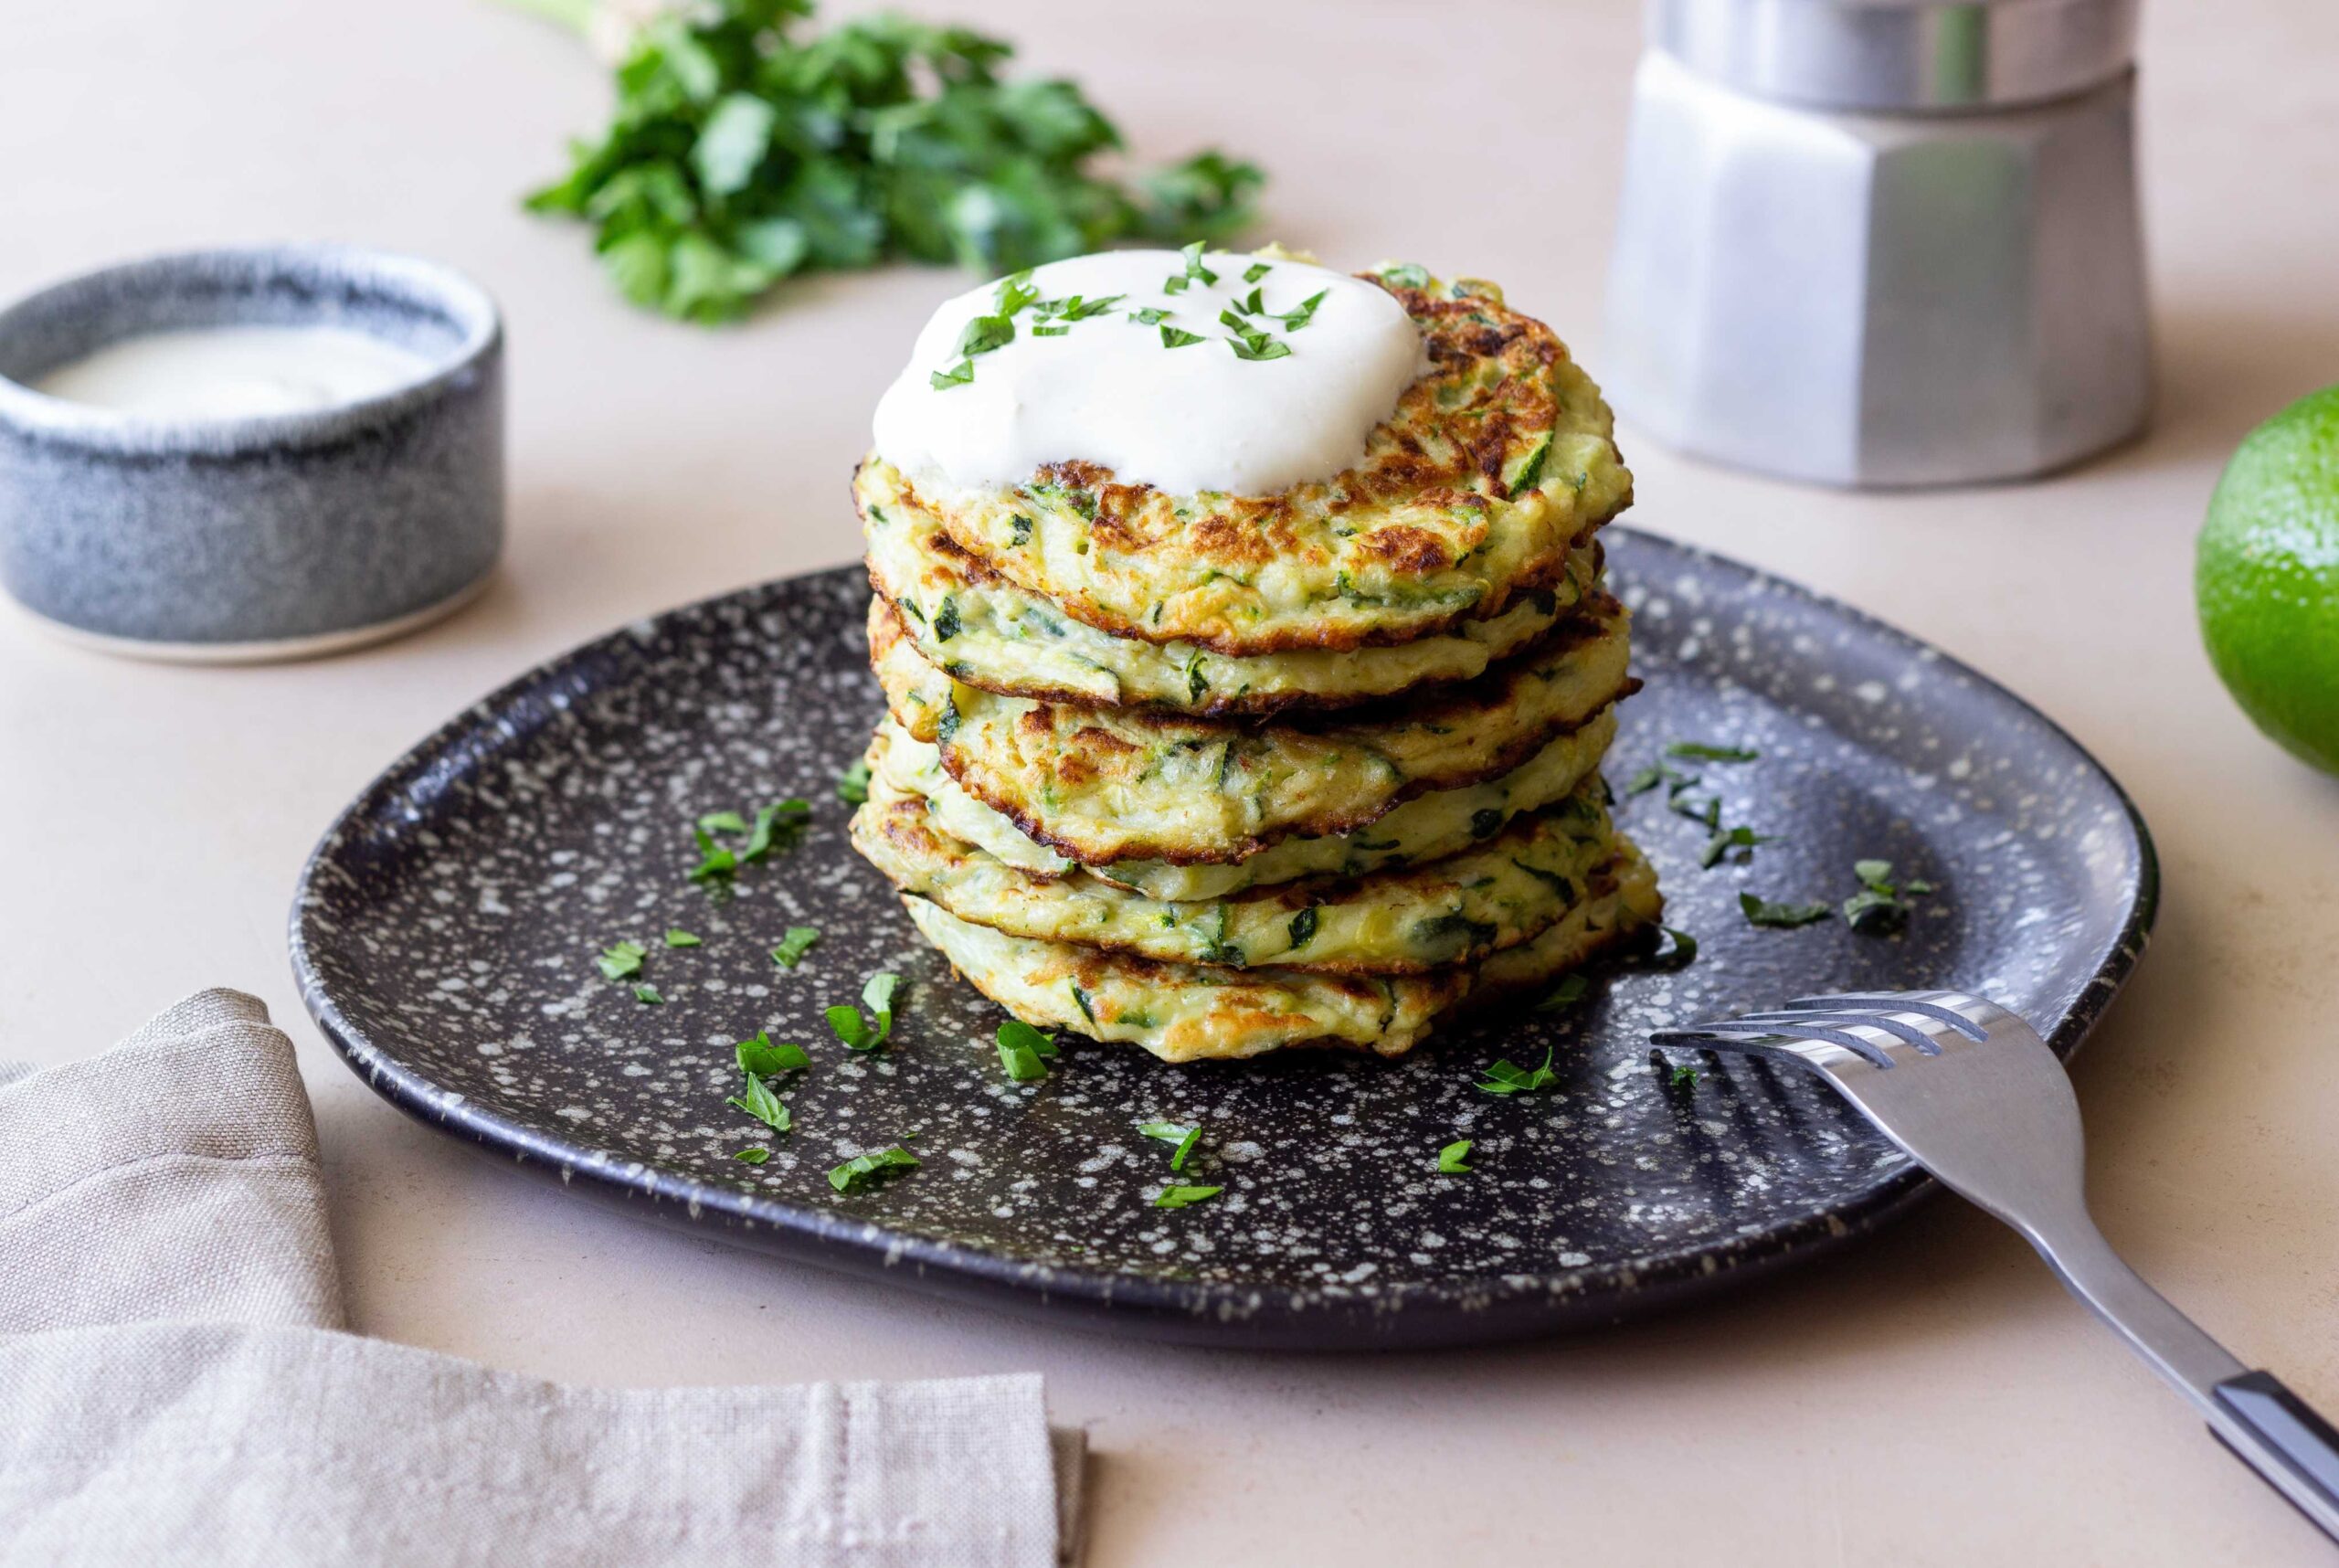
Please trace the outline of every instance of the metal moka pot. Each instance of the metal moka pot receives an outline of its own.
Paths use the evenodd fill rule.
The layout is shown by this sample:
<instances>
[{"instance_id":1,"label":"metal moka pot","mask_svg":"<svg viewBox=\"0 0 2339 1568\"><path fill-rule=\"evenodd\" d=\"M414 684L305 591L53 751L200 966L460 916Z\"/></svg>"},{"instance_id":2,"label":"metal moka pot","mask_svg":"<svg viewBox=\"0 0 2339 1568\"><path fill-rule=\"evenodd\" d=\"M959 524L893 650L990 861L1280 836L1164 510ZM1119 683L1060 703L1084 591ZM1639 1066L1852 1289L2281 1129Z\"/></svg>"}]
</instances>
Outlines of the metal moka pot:
<instances>
[{"instance_id":1,"label":"metal moka pot","mask_svg":"<svg viewBox=\"0 0 2339 1568\"><path fill-rule=\"evenodd\" d=\"M1680 450L1783 476L1847 486L1925 485L2015 478L2069 465L2138 433L2150 409L2151 354L2133 156L2134 0L1650 0L1647 47L1637 74L1623 205L1610 281L1602 377L1623 417Z\"/></svg>"}]
</instances>

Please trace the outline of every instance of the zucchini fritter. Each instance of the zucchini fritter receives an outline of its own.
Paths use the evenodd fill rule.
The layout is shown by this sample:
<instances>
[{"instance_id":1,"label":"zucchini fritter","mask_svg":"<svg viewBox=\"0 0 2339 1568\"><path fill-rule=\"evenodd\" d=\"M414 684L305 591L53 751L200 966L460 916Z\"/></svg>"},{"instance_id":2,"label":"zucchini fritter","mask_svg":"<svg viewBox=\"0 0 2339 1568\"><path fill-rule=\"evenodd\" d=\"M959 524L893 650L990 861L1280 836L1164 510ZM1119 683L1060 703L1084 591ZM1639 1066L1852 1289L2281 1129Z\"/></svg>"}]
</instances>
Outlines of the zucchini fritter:
<instances>
[{"instance_id":1,"label":"zucchini fritter","mask_svg":"<svg viewBox=\"0 0 2339 1568\"><path fill-rule=\"evenodd\" d=\"M1374 278L1403 304L1424 334L1432 366L1369 438L1364 461L1342 473L1272 495L1168 494L1147 485L1117 484L1111 471L1070 453L1016 487L956 487L934 475L905 475L874 452L855 475L858 503L921 508L969 556L1074 618L1110 635L1161 643L1186 642L1228 657L1399 644L1502 615L1522 595L1560 583L1571 551L1630 503L1632 480L1613 441L1611 412L1549 326L1508 309L1489 284L1405 288Z\"/></svg>"},{"instance_id":2,"label":"zucchini fritter","mask_svg":"<svg viewBox=\"0 0 2339 1568\"><path fill-rule=\"evenodd\" d=\"M1600 574L1600 546L1590 540L1572 552L1557 584L1520 595L1498 616L1464 619L1447 630L1402 643L1339 651L1314 648L1233 658L1191 643L1148 641L1101 632L983 565L943 534L928 514L905 500L863 498L868 568L876 591L892 603L923 657L958 680L1000 694L1093 705L1148 707L1212 716L1339 707L1468 680L1545 634L1591 591Z\"/></svg>"},{"instance_id":3,"label":"zucchini fritter","mask_svg":"<svg viewBox=\"0 0 2339 1568\"><path fill-rule=\"evenodd\" d=\"M1412 1049L1441 1017L1465 1002L1480 1004L1545 985L1654 922L1662 909L1653 874L1635 846L1620 833L1613 860L1589 878L1589 895L1540 936L1480 962L1417 975L1355 978L1275 967L1239 970L1155 961L1070 944L1011 936L957 918L925 898L904 896L911 918L969 982L1016 1016L1042 1028L1060 1028L1101 1040L1131 1043L1170 1063L1253 1056L1289 1046L1344 1047L1393 1057Z\"/></svg>"}]
</instances>

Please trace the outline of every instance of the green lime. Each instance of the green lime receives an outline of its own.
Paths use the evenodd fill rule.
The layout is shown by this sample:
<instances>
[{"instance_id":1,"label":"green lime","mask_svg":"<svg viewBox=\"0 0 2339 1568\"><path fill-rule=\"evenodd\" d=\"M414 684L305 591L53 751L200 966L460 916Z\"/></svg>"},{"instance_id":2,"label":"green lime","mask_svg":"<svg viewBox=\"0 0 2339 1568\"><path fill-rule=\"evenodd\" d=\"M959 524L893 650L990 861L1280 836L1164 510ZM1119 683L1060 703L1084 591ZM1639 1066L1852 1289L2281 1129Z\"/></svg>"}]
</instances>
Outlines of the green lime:
<instances>
[{"instance_id":1,"label":"green lime","mask_svg":"<svg viewBox=\"0 0 2339 1568\"><path fill-rule=\"evenodd\" d=\"M2264 733L2303 760L2339 774L2339 386L2302 398L2250 432L2230 460L2214 493L2196 547L2196 592L2203 636L2212 664L2239 705Z\"/></svg>"}]
</instances>

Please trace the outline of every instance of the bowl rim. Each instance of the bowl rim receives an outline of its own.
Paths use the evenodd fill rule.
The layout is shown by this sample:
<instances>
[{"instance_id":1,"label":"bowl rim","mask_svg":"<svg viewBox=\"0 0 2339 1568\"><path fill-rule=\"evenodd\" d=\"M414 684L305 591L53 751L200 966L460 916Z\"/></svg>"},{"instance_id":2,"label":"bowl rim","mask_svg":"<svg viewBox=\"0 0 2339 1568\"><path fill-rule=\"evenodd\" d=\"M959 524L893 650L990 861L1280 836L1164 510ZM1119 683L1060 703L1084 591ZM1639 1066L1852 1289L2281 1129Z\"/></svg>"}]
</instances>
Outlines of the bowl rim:
<instances>
[{"instance_id":1,"label":"bowl rim","mask_svg":"<svg viewBox=\"0 0 2339 1568\"><path fill-rule=\"evenodd\" d=\"M192 272L243 272L258 283L302 272L384 284L443 309L461 334L454 346L431 357L428 369L386 390L322 408L286 413L206 418L165 418L129 413L46 394L0 373L0 428L13 427L93 455L134 459L164 456L225 457L331 444L437 402L502 347L503 330L501 310L486 289L450 265L410 254L333 242L279 242L169 251L94 268L36 289L0 307L0 336L22 318L73 309L77 296L122 286L153 288Z\"/></svg>"}]
</instances>

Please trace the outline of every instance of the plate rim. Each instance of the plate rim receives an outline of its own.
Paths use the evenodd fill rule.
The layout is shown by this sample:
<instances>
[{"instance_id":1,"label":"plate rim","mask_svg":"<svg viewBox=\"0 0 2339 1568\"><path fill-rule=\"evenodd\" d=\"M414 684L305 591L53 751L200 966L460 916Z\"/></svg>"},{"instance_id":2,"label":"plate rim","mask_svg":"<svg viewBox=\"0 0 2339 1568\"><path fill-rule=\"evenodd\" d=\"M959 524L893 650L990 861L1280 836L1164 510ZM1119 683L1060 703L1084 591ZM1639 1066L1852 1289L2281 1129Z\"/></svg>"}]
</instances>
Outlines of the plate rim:
<instances>
[{"instance_id":1,"label":"plate rim","mask_svg":"<svg viewBox=\"0 0 2339 1568\"><path fill-rule=\"evenodd\" d=\"M1103 1327L1150 1332L1151 1337L1304 1347L1338 1320L1381 1320L1395 1330L1414 1305L1469 1300L1468 1313L1494 1332L1392 1333L1391 1342L1417 1347L1551 1335L1627 1318L1708 1292L1707 1278L1747 1279L1827 1254L1896 1218L1942 1188L1912 1161L1857 1199L1733 1236L1720 1268L1707 1269L1718 1248L1712 1240L1561 1272L1398 1282L1362 1296L1337 1288L1202 1283L1041 1265L860 1217L762 1196L613 1157L455 1097L371 1041L344 1013L312 963L304 921L332 855L414 779L460 747L520 704L541 703L549 712L512 739L533 735L566 705L557 694L619 638L645 641L656 628L745 595L861 572L857 563L746 584L618 624L543 661L466 705L393 759L337 814L302 863L289 916L289 957L303 1005L335 1053L376 1093L418 1122L556 1176L563 1185L623 1206L649 1200L658 1219L677 1220L705 1234L708 1218L746 1245L833 1268L888 1275L906 1266L922 1288L1059 1319L1066 1308ZM2046 1039L2067 1062L2096 1026L2141 959L2157 916L2161 882L2157 850L2143 815L2117 777L2063 726L2007 687L1946 652L1842 600L1746 562L1640 527L1613 524L1632 542L1736 575L1762 592L1791 596L1942 668L2039 722L2111 789L2136 849L2136 870L2122 921L2097 970ZM1222 1321L1218 1309L1232 1294L1247 1298L1242 1316ZM1611 1302L1611 1313L1564 1310Z\"/></svg>"}]
</instances>

